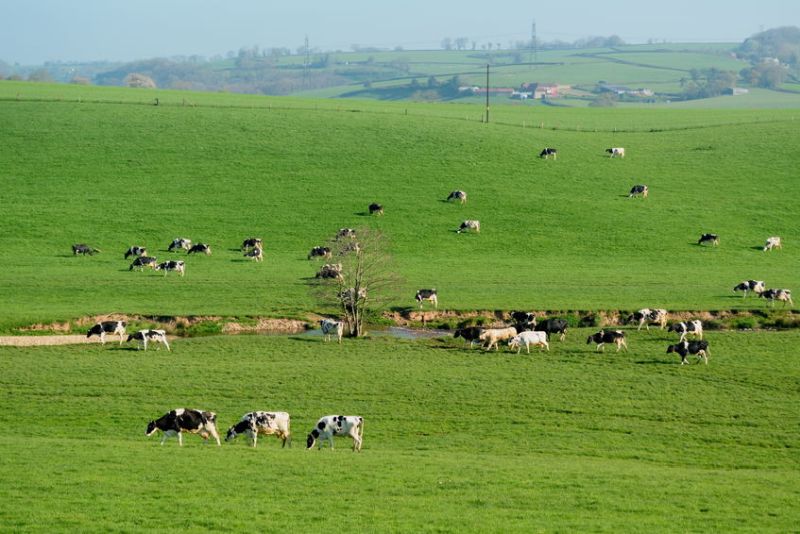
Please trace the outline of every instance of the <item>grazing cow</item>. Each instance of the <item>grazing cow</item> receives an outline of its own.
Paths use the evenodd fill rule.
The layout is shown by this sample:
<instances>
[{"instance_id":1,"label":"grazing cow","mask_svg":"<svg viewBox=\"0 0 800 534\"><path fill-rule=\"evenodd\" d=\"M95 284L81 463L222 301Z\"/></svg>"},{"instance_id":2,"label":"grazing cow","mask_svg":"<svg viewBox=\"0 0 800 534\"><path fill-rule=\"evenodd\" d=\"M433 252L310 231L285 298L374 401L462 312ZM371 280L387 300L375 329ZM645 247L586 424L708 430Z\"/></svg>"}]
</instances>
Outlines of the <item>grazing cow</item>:
<instances>
[{"instance_id":1,"label":"grazing cow","mask_svg":"<svg viewBox=\"0 0 800 534\"><path fill-rule=\"evenodd\" d=\"M516 311L511 311L510 318L515 325L522 327L522 330L529 330L533 329L536 325L536 318L534 314L530 312Z\"/></svg>"},{"instance_id":2,"label":"grazing cow","mask_svg":"<svg viewBox=\"0 0 800 534\"><path fill-rule=\"evenodd\" d=\"M179 445L183 446L182 433L187 432L200 435L207 442L209 435L215 438L217 445L221 446L219 435L216 428L216 413L212 412L182 408L178 408L169 412L158 419L149 422L146 431L146 436L150 436L159 430L164 434L159 444L163 445L168 437L177 434Z\"/></svg>"},{"instance_id":3,"label":"grazing cow","mask_svg":"<svg viewBox=\"0 0 800 534\"><path fill-rule=\"evenodd\" d=\"M423 305L423 301L429 301L433 304L435 308L438 308L438 300L437 291L434 287L434 289L419 289L416 293L415 298L418 302L421 309Z\"/></svg>"},{"instance_id":4,"label":"grazing cow","mask_svg":"<svg viewBox=\"0 0 800 534\"><path fill-rule=\"evenodd\" d=\"M356 234L355 230L350 228L342 228L338 230L338 231L335 237L336 241L344 238L355 238Z\"/></svg>"},{"instance_id":5,"label":"grazing cow","mask_svg":"<svg viewBox=\"0 0 800 534\"><path fill-rule=\"evenodd\" d=\"M782 301L785 308L787 301L792 307L794 304L791 295L791 291L787 289L768 289L759 295L759 296L768 300L768 305L775 306L775 301Z\"/></svg>"},{"instance_id":6,"label":"grazing cow","mask_svg":"<svg viewBox=\"0 0 800 534\"><path fill-rule=\"evenodd\" d=\"M699 239L697 245L701 245L709 243L715 246L719 245L719 237L717 234L709 233L703 233Z\"/></svg>"},{"instance_id":7,"label":"grazing cow","mask_svg":"<svg viewBox=\"0 0 800 534\"><path fill-rule=\"evenodd\" d=\"M242 243L240 250L243 251L254 248L263 248L263 242L261 238L251 237L245 239Z\"/></svg>"},{"instance_id":8,"label":"grazing cow","mask_svg":"<svg viewBox=\"0 0 800 534\"><path fill-rule=\"evenodd\" d=\"M282 448L284 448L288 442L291 448L290 417L287 412L277 412L255 411L244 414L244 415L238 423L230 427L227 432L225 439L226 443L232 441L240 434L246 434L250 440L251 446L255 448L257 444L257 438L258 434L269 435L275 435L278 439L282 440Z\"/></svg>"},{"instance_id":9,"label":"grazing cow","mask_svg":"<svg viewBox=\"0 0 800 534\"><path fill-rule=\"evenodd\" d=\"M548 340L548 342L552 333L559 333L559 341L564 341L568 325L567 320L555 318L553 319L546 319L535 326L534 330L545 332Z\"/></svg>"},{"instance_id":10,"label":"grazing cow","mask_svg":"<svg viewBox=\"0 0 800 534\"><path fill-rule=\"evenodd\" d=\"M557 149L549 147L546 147L540 152L539 157L545 159L546 159L551 156L555 161L557 157Z\"/></svg>"},{"instance_id":11,"label":"grazing cow","mask_svg":"<svg viewBox=\"0 0 800 534\"><path fill-rule=\"evenodd\" d=\"M334 446L333 436L350 436L353 440L353 451L361 451L363 441L364 417L356 416L329 415L321 418L319 420L307 437L307 449L311 449L317 440L319 440L319 449L321 449L324 441L328 441L331 449L333 450Z\"/></svg>"},{"instance_id":12,"label":"grazing cow","mask_svg":"<svg viewBox=\"0 0 800 534\"><path fill-rule=\"evenodd\" d=\"M781 238L777 236L773 236L768 238L763 248L763 251L771 250L775 248L782 249L782 245Z\"/></svg>"},{"instance_id":13,"label":"grazing cow","mask_svg":"<svg viewBox=\"0 0 800 534\"><path fill-rule=\"evenodd\" d=\"M764 281L748 280L742 282L734 287L733 290L734 292L739 291L743 291L743 298L747 297L748 291L750 291L758 295L762 294L766 290Z\"/></svg>"},{"instance_id":14,"label":"grazing cow","mask_svg":"<svg viewBox=\"0 0 800 534\"><path fill-rule=\"evenodd\" d=\"M629 193L629 198L641 195L642 198L647 198L649 191L647 186L639 184L640 185L634 185L631 189Z\"/></svg>"},{"instance_id":15,"label":"grazing cow","mask_svg":"<svg viewBox=\"0 0 800 534\"><path fill-rule=\"evenodd\" d=\"M618 157L623 158L625 157L625 148L619 147L614 147L606 149L606 152L610 154L610 158Z\"/></svg>"},{"instance_id":16,"label":"grazing cow","mask_svg":"<svg viewBox=\"0 0 800 534\"><path fill-rule=\"evenodd\" d=\"M187 252L187 254L199 253L203 253L207 255L211 255L211 250L209 244L199 243L192 246Z\"/></svg>"},{"instance_id":17,"label":"grazing cow","mask_svg":"<svg viewBox=\"0 0 800 534\"><path fill-rule=\"evenodd\" d=\"M330 341L332 335L336 335L339 344L341 344L344 331L344 324L342 321L338 321L326 318L319 321L325 342Z\"/></svg>"},{"instance_id":18,"label":"grazing cow","mask_svg":"<svg viewBox=\"0 0 800 534\"><path fill-rule=\"evenodd\" d=\"M127 323L124 321L103 321L92 326L87 332L86 338L91 338L94 334L99 336L102 344L105 344L105 334L118 334L120 339L120 344L122 344L126 331L126 327Z\"/></svg>"},{"instance_id":19,"label":"grazing cow","mask_svg":"<svg viewBox=\"0 0 800 534\"><path fill-rule=\"evenodd\" d=\"M467 201L467 193L461 190L451 191L446 200L448 201L455 200L459 201L463 206Z\"/></svg>"},{"instance_id":20,"label":"grazing cow","mask_svg":"<svg viewBox=\"0 0 800 534\"><path fill-rule=\"evenodd\" d=\"M314 258L329 258L332 256L331 249L328 247L320 246L316 246L312 248L307 257L310 260Z\"/></svg>"},{"instance_id":21,"label":"grazing cow","mask_svg":"<svg viewBox=\"0 0 800 534\"><path fill-rule=\"evenodd\" d=\"M487 351L491 350L492 346L494 346L496 350L499 350L499 345L497 344L501 341L505 341L517 335L517 330L513 327L506 327L504 328L486 329L480 334L478 339L486 344L485 349Z\"/></svg>"},{"instance_id":22,"label":"grazing cow","mask_svg":"<svg viewBox=\"0 0 800 534\"><path fill-rule=\"evenodd\" d=\"M626 323L630 323L636 321L638 322L637 331L644 325L649 332L649 324L658 324L661 330L665 328L667 321L667 310L663 309L642 309L628 316Z\"/></svg>"},{"instance_id":23,"label":"grazing cow","mask_svg":"<svg viewBox=\"0 0 800 534\"><path fill-rule=\"evenodd\" d=\"M86 255L93 255L96 253L102 252L100 250L89 246L85 244L73 244L72 247L73 254L76 255L80 254L85 256Z\"/></svg>"},{"instance_id":24,"label":"grazing cow","mask_svg":"<svg viewBox=\"0 0 800 534\"><path fill-rule=\"evenodd\" d=\"M260 247L256 246L243 254L244 257L248 257L252 259L257 262L263 261L263 251Z\"/></svg>"},{"instance_id":25,"label":"grazing cow","mask_svg":"<svg viewBox=\"0 0 800 534\"><path fill-rule=\"evenodd\" d=\"M130 246L124 254L124 259L128 259L131 256L135 256L139 257L147 255L146 247L140 246Z\"/></svg>"},{"instance_id":26,"label":"grazing cow","mask_svg":"<svg viewBox=\"0 0 800 534\"><path fill-rule=\"evenodd\" d=\"M476 220L466 220L462 222L457 230L457 233L461 233L470 230L474 230L475 232L480 233L480 221Z\"/></svg>"},{"instance_id":27,"label":"grazing cow","mask_svg":"<svg viewBox=\"0 0 800 534\"><path fill-rule=\"evenodd\" d=\"M156 265L154 269L157 271L163 269L165 277L169 271L174 271L179 273L182 278L185 274L185 261L177 261L169 260Z\"/></svg>"},{"instance_id":28,"label":"grazing cow","mask_svg":"<svg viewBox=\"0 0 800 534\"><path fill-rule=\"evenodd\" d=\"M681 357L681 365L689 363L686 358L689 354L697 355L698 360L699 362L700 358L704 359L706 366L708 363L708 356L711 354L707 340L689 341L684 340L676 344L668 346L666 353L678 353Z\"/></svg>"},{"instance_id":29,"label":"grazing cow","mask_svg":"<svg viewBox=\"0 0 800 534\"><path fill-rule=\"evenodd\" d=\"M619 330L600 330L600 331L588 337L587 344L595 343L597 344L596 351L604 351L604 343L614 343L617 347L617 352L620 352L621 347L625 347L626 353L628 350L624 332Z\"/></svg>"},{"instance_id":30,"label":"grazing cow","mask_svg":"<svg viewBox=\"0 0 800 534\"><path fill-rule=\"evenodd\" d=\"M128 336L126 342L129 342L133 340L137 340L137 350L139 350L139 346L142 345L145 352L146 351L148 342L156 342L164 345L168 351L172 351L168 343L165 330L156 330L148 329L146 330L141 330Z\"/></svg>"},{"instance_id":31,"label":"grazing cow","mask_svg":"<svg viewBox=\"0 0 800 534\"><path fill-rule=\"evenodd\" d=\"M175 238L169 246L167 251L171 251L181 249L188 251L192 247L192 243L190 239L184 238Z\"/></svg>"},{"instance_id":32,"label":"grazing cow","mask_svg":"<svg viewBox=\"0 0 800 534\"><path fill-rule=\"evenodd\" d=\"M474 342L479 340L481 335L483 331L483 328L473 326L471 327L467 327L456 330L454 334L454 338L460 337L469 342L472 349Z\"/></svg>"},{"instance_id":33,"label":"grazing cow","mask_svg":"<svg viewBox=\"0 0 800 534\"><path fill-rule=\"evenodd\" d=\"M521 350L521 345L524 344L529 355L530 352L530 345L532 345L542 347L549 351L549 345L547 340L547 336L545 332L529 331L524 331L515 336L508 341L508 345L510 349L517 348L517 354L519 354Z\"/></svg>"},{"instance_id":34,"label":"grazing cow","mask_svg":"<svg viewBox=\"0 0 800 534\"><path fill-rule=\"evenodd\" d=\"M138 270L143 271L145 267L155 269L157 265L157 259L154 257L144 256L140 256L135 258L129 268L131 271L138 268Z\"/></svg>"},{"instance_id":35,"label":"grazing cow","mask_svg":"<svg viewBox=\"0 0 800 534\"><path fill-rule=\"evenodd\" d=\"M703 328L701 320L693 320L684 322L674 323L668 328L668 331L679 333L680 335L679 341L683 342L689 334L701 339L703 338Z\"/></svg>"},{"instance_id":36,"label":"grazing cow","mask_svg":"<svg viewBox=\"0 0 800 534\"><path fill-rule=\"evenodd\" d=\"M316 274L315 277L317 278L330 279L341 279L343 275L342 274L342 264L339 263L335 264L324 264Z\"/></svg>"},{"instance_id":37,"label":"grazing cow","mask_svg":"<svg viewBox=\"0 0 800 534\"><path fill-rule=\"evenodd\" d=\"M384 210L382 205L377 203L371 203L368 208L370 215L376 214L378 215L382 215L384 214Z\"/></svg>"}]
</instances>

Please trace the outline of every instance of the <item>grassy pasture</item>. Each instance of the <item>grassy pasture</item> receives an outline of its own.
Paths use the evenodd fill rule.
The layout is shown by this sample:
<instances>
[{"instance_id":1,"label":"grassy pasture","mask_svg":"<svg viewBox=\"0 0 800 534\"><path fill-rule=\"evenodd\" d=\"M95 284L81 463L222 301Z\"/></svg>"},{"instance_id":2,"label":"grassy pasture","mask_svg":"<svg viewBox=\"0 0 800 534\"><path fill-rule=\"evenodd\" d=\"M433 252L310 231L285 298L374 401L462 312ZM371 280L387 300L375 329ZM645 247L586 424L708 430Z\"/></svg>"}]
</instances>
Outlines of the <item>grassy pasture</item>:
<instances>
[{"instance_id":1,"label":"grassy pasture","mask_svg":"<svg viewBox=\"0 0 800 534\"><path fill-rule=\"evenodd\" d=\"M679 309L722 309L763 306L763 302L735 299L730 290L739 280L756 277L775 287L798 288L797 173L800 151L792 111L730 111L544 110L534 113L508 108L494 116L497 124L484 125L460 115L481 113L478 106L360 105L347 112L330 107L268 107L284 100L204 95L207 104L194 106L48 102L10 99L0 101L4 163L0 169L4 214L1 224L0 326L32 321L62 319L88 314L118 312L170 315L297 315L316 309L305 284L316 269L304 256L341 227L373 226L384 231L404 282L392 305L408 306L417 287L437 287L445 309L631 309L647 305ZM188 258L186 278L129 272L121 253L130 245L143 243L160 259L183 257L165 250L176 235L212 244L213 256ZM235 249L250 234L265 237L266 259L262 265L248 262ZM466 217L482 220L481 235L457 235L453 230ZM764 255L757 247L770 235L783 236L785 250ZM95 257L72 257L69 246L84 241L104 251ZM723 246L711 249L694 245L700 232L719 232ZM465 207L442 202L449 190L465 189L471 198ZM625 198L633 183L648 183L652 196L645 201ZM541 161L535 155L542 146L559 147L559 161ZM384 218L366 217L366 206L375 200L387 206ZM602 151L609 146L626 146L626 160L610 160ZM152 99L145 93L119 90L120 99ZM12 93L32 85L0 85ZM520 127L545 122L545 128Z\"/></svg>"},{"instance_id":2,"label":"grassy pasture","mask_svg":"<svg viewBox=\"0 0 800 534\"><path fill-rule=\"evenodd\" d=\"M151 528L235 530L280 528L292 532L334 524L358 531L736 531L787 532L798 525L798 370L794 349L800 341L798 332L709 333L712 350L710 365L679 366L676 356L663 353L673 338L660 331L630 333L630 352L597 354L583 342L589 331L576 330L546 354L481 353L449 340L404 342L383 338L324 345L318 337L227 337L175 340L172 352L141 352L115 345L0 349L0 449L0 524L12 531L138 531ZM173 439L161 448L157 439L143 436L147 420L179 405L217 410L221 432L252 409L281 409L293 414L294 447L282 451L274 439L263 438L255 451L241 439L220 449L202 445L199 438L188 435L181 451ZM335 451L304 451L304 437L319 416L332 412L365 416L365 450L356 456L340 438Z\"/></svg>"}]
</instances>

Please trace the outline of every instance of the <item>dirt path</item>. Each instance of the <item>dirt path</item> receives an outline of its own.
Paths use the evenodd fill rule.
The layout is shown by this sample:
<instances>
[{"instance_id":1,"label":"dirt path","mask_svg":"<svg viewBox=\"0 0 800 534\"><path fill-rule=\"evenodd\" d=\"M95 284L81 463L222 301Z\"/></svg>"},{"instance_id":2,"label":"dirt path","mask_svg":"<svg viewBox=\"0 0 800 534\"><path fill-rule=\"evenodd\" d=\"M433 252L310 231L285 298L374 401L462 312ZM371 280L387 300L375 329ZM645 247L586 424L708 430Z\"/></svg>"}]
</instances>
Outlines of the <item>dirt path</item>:
<instances>
[{"instance_id":1,"label":"dirt path","mask_svg":"<svg viewBox=\"0 0 800 534\"><path fill-rule=\"evenodd\" d=\"M56 345L77 344L96 343L100 343L99 338L94 337L87 339L85 335L49 335L45 336L0 336L0 346L16 346L20 347L33 346Z\"/></svg>"}]
</instances>

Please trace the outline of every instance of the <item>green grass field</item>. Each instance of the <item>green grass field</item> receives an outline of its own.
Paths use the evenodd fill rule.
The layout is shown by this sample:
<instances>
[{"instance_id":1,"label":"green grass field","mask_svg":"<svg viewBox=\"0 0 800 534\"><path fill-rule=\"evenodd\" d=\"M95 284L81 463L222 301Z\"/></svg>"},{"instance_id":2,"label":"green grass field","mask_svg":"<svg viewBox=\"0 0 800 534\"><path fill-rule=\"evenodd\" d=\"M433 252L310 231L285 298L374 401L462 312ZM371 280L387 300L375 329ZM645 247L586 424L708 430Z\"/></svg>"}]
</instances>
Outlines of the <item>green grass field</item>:
<instances>
[{"instance_id":1,"label":"green grass field","mask_svg":"<svg viewBox=\"0 0 800 534\"><path fill-rule=\"evenodd\" d=\"M292 532L335 525L355 531L451 532L480 531L737 531L788 532L798 525L798 369L794 349L800 341L799 333L710 333L710 365L679 366L677 357L664 353L673 336L658 331L629 333L630 352L597 354L584 340L589 330L576 330L543 354L482 353L450 340L404 342L382 338L326 344L314 336L284 337L252 336L175 340L172 352L140 352L117 344L29 349L0 348L1 416L0 522L8 531L140 531L144 529L281 530ZM157 437L144 437L146 422L179 405L217 411L221 433L250 409L285 410L292 414L293 448L281 450L275 438L262 438L254 451L241 438L218 449L188 435L181 450L174 439L160 448ZM340 437L335 451L305 451L305 437L317 418L330 412L365 416L364 451L355 455Z\"/></svg>"}]
</instances>

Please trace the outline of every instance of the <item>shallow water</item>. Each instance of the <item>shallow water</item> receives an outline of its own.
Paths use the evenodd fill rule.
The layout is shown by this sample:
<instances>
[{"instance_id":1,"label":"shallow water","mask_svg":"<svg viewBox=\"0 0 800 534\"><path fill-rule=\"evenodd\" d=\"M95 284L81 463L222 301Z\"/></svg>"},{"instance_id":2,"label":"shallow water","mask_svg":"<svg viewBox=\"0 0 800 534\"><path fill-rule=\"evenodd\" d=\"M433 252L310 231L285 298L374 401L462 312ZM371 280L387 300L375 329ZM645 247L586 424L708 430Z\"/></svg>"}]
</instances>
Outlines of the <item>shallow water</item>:
<instances>
[{"instance_id":1,"label":"shallow water","mask_svg":"<svg viewBox=\"0 0 800 534\"><path fill-rule=\"evenodd\" d=\"M452 332L447 330L431 329L415 329L403 327L390 327L380 329L378 328L367 330L367 336L380 337L390 337L409 340L418 339L426 339L452 336ZM315 329L306 331L298 335L303 336L319 337L323 335L321 329ZM266 334L269 335L281 335L279 334Z\"/></svg>"}]
</instances>

